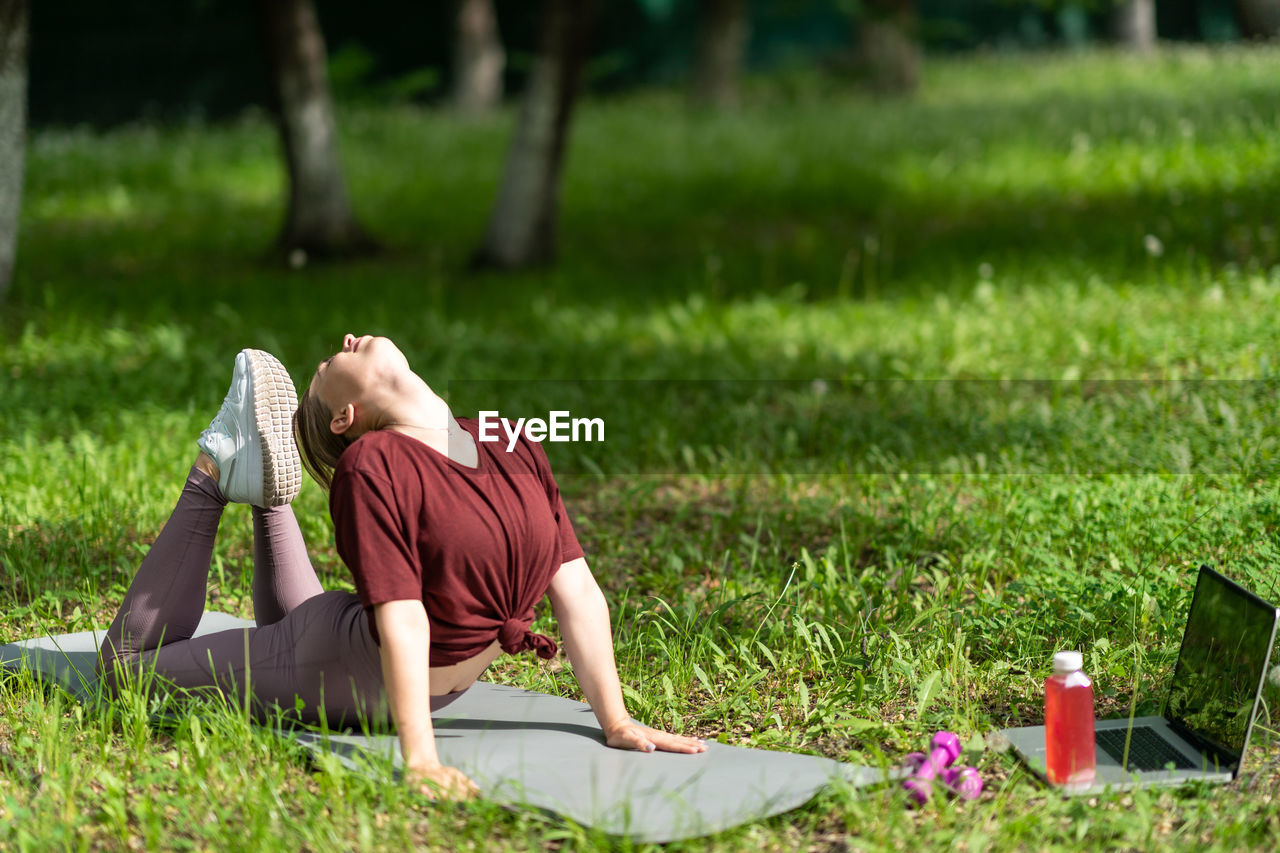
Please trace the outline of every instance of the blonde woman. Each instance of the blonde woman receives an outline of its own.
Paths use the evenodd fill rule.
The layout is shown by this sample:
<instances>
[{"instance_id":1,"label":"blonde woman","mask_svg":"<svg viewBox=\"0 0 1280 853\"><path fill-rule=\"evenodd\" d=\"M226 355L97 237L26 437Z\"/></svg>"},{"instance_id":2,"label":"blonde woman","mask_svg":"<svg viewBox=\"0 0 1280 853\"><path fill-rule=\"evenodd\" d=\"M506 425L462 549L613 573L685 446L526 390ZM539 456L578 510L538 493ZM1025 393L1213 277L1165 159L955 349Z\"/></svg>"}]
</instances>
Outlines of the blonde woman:
<instances>
[{"instance_id":1,"label":"blonde woman","mask_svg":"<svg viewBox=\"0 0 1280 853\"><path fill-rule=\"evenodd\" d=\"M532 650L545 659L556 655L556 641L530 631L534 604L549 597L578 681L611 748L703 753L704 742L638 725L626 711L616 670L607 604L588 566L541 445L522 437L516 444L480 442L475 419L457 419L386 337L345 335L341 350L320 363L295 412L293 384L277 359L257 349L240 352L224 406L197 442L201 448L173 513L146 557L102 645L101 666L109 688L142 667L182 688L217 687L253 698L255 708L280 708L305 720L354 723L358 717L395 724L408 774L429 790L460 798L477 792L471 779L438 759L430 714L467 690L500 654ZM257 627L191 637L200 618L217 523L228 500L252 503L255 535L254 604ZM300 488L302 464L328 492L338 552L351 572L357 593L321 590L289 504Z\"/></svg>"}]
</instances>

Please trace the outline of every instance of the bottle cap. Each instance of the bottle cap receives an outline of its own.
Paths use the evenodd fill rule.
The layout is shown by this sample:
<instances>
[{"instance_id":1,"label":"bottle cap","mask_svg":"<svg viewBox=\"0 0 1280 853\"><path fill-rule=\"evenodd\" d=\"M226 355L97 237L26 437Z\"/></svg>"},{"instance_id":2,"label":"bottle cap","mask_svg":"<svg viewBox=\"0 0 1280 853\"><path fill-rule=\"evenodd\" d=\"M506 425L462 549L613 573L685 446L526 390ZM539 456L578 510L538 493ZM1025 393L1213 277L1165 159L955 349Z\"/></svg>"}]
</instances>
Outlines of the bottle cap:
<instances>
[{"instance_id":1,"label":"bottle cap","mask_svg":"<svg viewBox=\"0 0 1280 853\"><path fill-rule=\"evenodd\" d=\"M1081 652L1077 651L1060 651L1055 654L1053 658L1053 669L1055 673L1071 673L1081 670L1083 665L1083 657Z\"/></svg>"}]
</instances>

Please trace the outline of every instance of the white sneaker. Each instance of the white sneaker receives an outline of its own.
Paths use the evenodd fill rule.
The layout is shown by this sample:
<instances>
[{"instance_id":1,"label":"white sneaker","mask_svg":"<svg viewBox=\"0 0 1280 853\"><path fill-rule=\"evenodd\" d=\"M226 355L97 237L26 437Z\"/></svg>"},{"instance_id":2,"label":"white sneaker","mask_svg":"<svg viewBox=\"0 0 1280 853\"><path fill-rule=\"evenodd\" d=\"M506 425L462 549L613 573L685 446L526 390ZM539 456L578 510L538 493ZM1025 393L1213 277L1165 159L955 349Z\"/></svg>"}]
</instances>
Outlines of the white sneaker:
<instances>
[{"instance_id":1,"label":"white sneaker","mask_svg":"<svg viewBox=\"0 0 1280 853\"><path fill-rule=\"evenodd\" d=\"M278 359L262 350L244 349L236 357L231 386L219 411L197 441L197 445L217 463L220 472L219 486L226 500L266 507L289 503L299 492L302 480L302 465L292 434L292 416L297 404L295 388L288 373Z\"/></svg>"}]
</instances>

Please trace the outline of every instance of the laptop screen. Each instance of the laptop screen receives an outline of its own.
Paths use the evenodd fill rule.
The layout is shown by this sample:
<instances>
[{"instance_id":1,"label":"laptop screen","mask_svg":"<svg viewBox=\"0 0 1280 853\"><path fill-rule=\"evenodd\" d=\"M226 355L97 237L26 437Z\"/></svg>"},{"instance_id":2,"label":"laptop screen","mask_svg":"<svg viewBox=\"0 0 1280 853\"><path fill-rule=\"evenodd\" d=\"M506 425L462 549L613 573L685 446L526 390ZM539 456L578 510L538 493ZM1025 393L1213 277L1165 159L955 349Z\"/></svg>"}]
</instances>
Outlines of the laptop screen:
<instances>
[{"instance_id":1,"label":"laptop screen","mask_svg":"<svg viewBox=\"0 0 1280 853\"><path fill-rule=\"evenodd\" d=\"M1274 607L1208 567L1201 567L1169 695L1166 717L1239 760L1244 751L1252 717L1271 648L1276 618Z\"/></svg>"}]
</instances>

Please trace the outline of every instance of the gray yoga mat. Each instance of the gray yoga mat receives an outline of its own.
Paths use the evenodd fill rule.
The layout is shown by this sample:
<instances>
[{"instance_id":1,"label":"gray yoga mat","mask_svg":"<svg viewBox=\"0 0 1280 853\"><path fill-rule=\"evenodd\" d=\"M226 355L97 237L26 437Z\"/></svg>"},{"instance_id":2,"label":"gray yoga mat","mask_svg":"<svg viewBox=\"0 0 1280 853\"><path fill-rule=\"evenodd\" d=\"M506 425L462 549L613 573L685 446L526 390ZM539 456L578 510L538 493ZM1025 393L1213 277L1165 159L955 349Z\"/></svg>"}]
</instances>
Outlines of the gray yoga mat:
<instances>
[{"instance_id":1,"label":"gray yoga mat","mask_svg":"<svg viewBox=\"0 0 1280 853\"><path fill-rule=\"evenodd\" d=\"M651 754L609 749L588 705L527 690L480 682L451 704L432 714L441 761L459 768L477 783L485 797L497 802L553 812L588 827L643 842L665 842L705 835L797 808L837 778L859 787L901 778L903 772L840 763L822 757L735 747L712 742L707 752L699 755ZM8 669L29 668L82 698L94 691L94 665L101 632L82 632L46 637L0 646L0 664ZM330 750L345 767L365 773L387 756L400 766L398 742L393 735L316 734L298 730L281 733L316 751ZM253 623L222 613L206 612L196 634L249 626Z\"/></svg>"}]
</instances>

